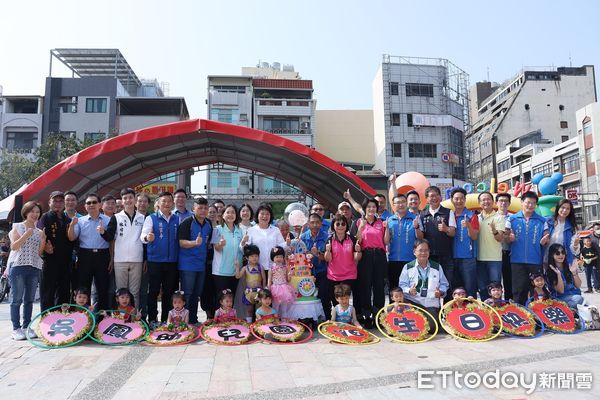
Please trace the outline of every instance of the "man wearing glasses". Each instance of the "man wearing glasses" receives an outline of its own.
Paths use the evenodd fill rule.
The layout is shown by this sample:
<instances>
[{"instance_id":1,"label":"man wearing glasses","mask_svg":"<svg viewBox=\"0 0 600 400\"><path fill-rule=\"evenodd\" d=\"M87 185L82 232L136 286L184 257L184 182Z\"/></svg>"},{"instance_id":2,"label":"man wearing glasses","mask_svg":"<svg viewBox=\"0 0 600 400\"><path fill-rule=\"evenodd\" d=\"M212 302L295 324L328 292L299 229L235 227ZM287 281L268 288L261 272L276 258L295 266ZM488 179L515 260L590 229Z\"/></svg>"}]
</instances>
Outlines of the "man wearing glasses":
<instances>
[{"instance_id":1,"label":"man wearing glasses","mask_svg":"<svg viewBox=\"0 0 600 400\"><path fill-rule=\"evenodd\" d=\"M320 203L314 203L311 208L311 214L315 213L319 215L321 219L322 224L320 230L328 234L331 226L331 221L326 219L325 218L325 213L326 209L324 205Z\"/></svg>"},{"instance_id":2,"label":"man wearing glasses","mask_svg":"<svg viewBox=\"0 0 600 400\"><path fill-rule=\"evenodd\" d=\"M111 219L107 216L100 213L100 197L95 193L91 193L86 196L85 205L87 215L80 218L74 217L69 225L67 234L70 241L79 240L80 246L77 264L78 276L78 286L84 287L91 291L92 279L95 283L98 296L98 309L107 309L109 304L108 291L110 261L110 255L109 251L110 243L114 238L114 234L106 230Z\"/></svg>"}]
</instances>

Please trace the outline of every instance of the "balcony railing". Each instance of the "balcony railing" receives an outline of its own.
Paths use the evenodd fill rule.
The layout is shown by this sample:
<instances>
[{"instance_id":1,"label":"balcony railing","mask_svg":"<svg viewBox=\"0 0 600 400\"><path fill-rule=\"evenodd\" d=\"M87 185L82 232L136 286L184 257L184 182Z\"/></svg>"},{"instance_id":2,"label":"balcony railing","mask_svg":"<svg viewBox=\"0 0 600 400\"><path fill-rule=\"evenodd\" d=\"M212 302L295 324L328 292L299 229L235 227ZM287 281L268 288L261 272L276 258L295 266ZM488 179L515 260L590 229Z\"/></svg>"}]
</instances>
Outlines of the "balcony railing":
<instances>
[{"instance_id":1,"label":"balcony railing","mask_svg":"<svg viewBox=\"0 0 600 400\"><path fill-rule=\"evenodd\" d=\"M292 129L282 128L278 128L276 129L263 129L266 131L270 133L281 135L306 135L311 134L311 130L309 129Z\"/></svg>"}]
</instances>

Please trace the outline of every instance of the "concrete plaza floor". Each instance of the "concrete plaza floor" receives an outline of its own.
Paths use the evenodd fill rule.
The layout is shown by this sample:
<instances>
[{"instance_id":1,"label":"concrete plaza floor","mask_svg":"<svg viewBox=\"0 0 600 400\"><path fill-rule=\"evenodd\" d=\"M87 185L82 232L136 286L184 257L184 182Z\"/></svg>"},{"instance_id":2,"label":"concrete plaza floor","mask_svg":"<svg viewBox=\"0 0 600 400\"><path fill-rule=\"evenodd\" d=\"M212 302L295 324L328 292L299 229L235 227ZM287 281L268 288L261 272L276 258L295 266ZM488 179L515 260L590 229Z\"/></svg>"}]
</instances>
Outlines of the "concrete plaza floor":
<instances>
[{"instance_id":1,"label":"concrete plaza floor","mask_svg":"<svg viewBox=\"0 0 600 400\"><path fill-rule=\"evenodd\" d=\"M110 347L87 342L65 349L45 350L34 347L26 341L13 341L10 337L11 329L7 301L0 304L0 394L7 399L159 399L231 398L236 399L396 399L401 397L415 399L529 399L557 399L573 395L580 399L600 399L600 331L590 331L575 335L546 334L537 339L521 339L502 337L483 343L460 342L447 335L439 335L430 342L410 345L394 343L384 338L377 344L365 346L349 346L330 343L317 333L312 341L296 345L272 345L260 343L235 347L219 346L200 341L187 345L164 348L135 345L123 347ZM433 389L417 388L417 371L448 370L483 374L489 371L525 373L528 383L533 373L537 374L537 384L534 393L527 394L525 388L464 388L459 388L451 381L445 389L441 378L432 380ZM573 375L556 375L563 374L591 374L592 383L575 387ZM585 294L591 304L600 304L600 294ZM555 377L555 382L543 384L542 372ZM565 377L570 378L572 390L568 388ZM36 303L34 313L40 307Z\"/></svg>"}]
</instances>

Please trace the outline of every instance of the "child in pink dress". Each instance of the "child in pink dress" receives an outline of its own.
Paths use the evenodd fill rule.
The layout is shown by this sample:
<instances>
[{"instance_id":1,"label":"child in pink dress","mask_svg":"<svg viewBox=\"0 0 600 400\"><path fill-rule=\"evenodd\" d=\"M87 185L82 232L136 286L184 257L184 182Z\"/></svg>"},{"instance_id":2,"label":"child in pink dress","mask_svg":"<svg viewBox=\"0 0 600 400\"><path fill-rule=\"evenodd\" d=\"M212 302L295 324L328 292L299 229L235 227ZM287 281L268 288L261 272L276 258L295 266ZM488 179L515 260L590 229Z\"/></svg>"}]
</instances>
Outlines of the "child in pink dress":
<instances>
[{"instance_id":1,"label":"child in pink dress","mask_svg":"<svg viewBox=\"0 0 600 400\"><path fill-rule=\"evenodd\" d=\"M288 305L293 303L295 300L295 294L293 288L288 282L288 272L287 267L285 264L285 252L283 248L278 245L271 250L270 257L273 262L271 268L268 272L268 286L272 294L274 307L278 309L283 317L285 317L285 311Z\"/></svg>"},{"instance_id":2,"label":"child in pink dress","mask_svg":"<svg viewBox=\"0 0 600 400\"><path fill-rule=\"evenodd\" d=\"M237 316L235 308L233 308L233 302L234 298L231 289L224 289L219 295L219 302L221 306L220 308L216 310L214 318L215 322L219 323L237 319Z\"/></svg>"}]
</instances>

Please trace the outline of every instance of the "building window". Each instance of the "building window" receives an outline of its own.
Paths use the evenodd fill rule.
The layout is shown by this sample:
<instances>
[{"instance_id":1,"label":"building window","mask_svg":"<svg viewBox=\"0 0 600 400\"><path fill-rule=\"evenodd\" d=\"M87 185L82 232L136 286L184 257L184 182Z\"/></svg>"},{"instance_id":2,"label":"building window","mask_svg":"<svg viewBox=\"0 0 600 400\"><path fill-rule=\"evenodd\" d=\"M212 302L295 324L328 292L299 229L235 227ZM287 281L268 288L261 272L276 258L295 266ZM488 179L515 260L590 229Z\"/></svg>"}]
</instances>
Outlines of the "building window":
<instances>
[{"instance_id":1,"label":"building window","mask_svg":"<svg viewBox=\"0 0 600 400\"><path fill-rule=\"evenodd\" d=\"M60 109L62 113L76 113L77 111L77 104L67 103L62 103L60 104L59 105L59 109Z\"/></svg>"},{"instance_id":2,"label":"building window","mask_svg":"<svg viewBox=\"0 0 600 400\"><path fill-rule=\"evenodd\" d=\"M245 86L215 86L212 88L218 92L227 93L239 93L243 94L247 91Z\"/></svg>"},{"instance_id":3,"label":"building window","mask_svg":"<svg viewBox=\"0 0 600 400\"><path fill-rule=\"evenodd\" d=\"M409 158L437 158L437 144L413 143L409 145Z\"/></svg>"},{"instance_id":4,"label":"building window","mask_svg":"<svg viewBox=\"0 0 600 400\"><path fill-rule=\"evenodd\" d=\"M391 116L391 125L394 126L400 126L400 114L398 113L392 113Z\"/></svg>"},{"instance_id":5,"label":"building window","mask_svg":"<svg viewBox=\"0 0 600 400\"><path fill-rule=\"evenodd\" d=\"M406 83L405 86L406 92L406 96L414 96L433 97L433 84L408 83Z\"/></svg>"},{"instance_id":6,"label":"building window","mask_svg":"<svg viewBox=\"0 0 600 400\"><path fill-rule=\"evenodd\" d=\"M390 95L395 95L393 96L399 95L399 83L397 82L390 82Z\"/></svg>"},{"instance_id":7,"label":"building window","mask_svg":"<svg viewBox=\"0 0 600 400\"><path fill-rule=\"evenodd\" d=\"M511 168L510 159L505 159L507 160L500 161L498 164L498 172L500 173L506 171Z\"/></svg>"},{"instance_id":8,"label":"building window","mask_svg":"<svg viewBox=\"0 0 600 400\"><path fill-rule=\"evenodd\" d=\"M211 108L210 119L222 122L237 124L241 123L240 122L240 114L238 108ZM246 126L247 122L244 123Z\"/></svg>"},{"instance_id":9,"label":"building window","mask_svg":"<svg viewBox=\"0 0 600 400\"><path fill-rule=\"evenodd\" d=\"M407 125L408 127L412 127L413 125L413 114L407 114Z\"/></svg>"},{"instance_id":10,"label":"building window","mask_svg":"<svg viewBox=\"0 0 600 400\"><path fill-rule=\"evenodd\" d=\"M544 176L549 175L552 173L552 163L550 162L543 165L533 168L533 172L532 170L533 175L535 175L539 173L542 173Z\"/></svg>"},{"instance_id":11,"label":"building window","mask_svg":"<svg viewBox=\"0 0 600 400\"><path fill-rule=\"evenodd\" d=\"M402 152L401 143L392 143L392 157L402 157Z\"/></svg>"},{"instance_id":12,"label":"building window","mask_svg":"<svg viewBox=\"0 0 600 400\"><path fill-rule=\"evenodd\" d=\"M216 185L217 187L228 188L233 187L233 175L232 173L228 173L218 172L216 178Z\"/></svg>"},{"instance_id":13,"label":"building window","mask_svg":"<svg viewBox=\"0 0 600 400\"><path fill-rule=\"evenodd\" d=\"M563 143L569 140L569 136L567 135L562 135L561 138L561 142L563 142Z\"/></svg>"},{"instance_id":14,"label":"building window","mask_svg":"<svg viewBox=\"0 0 600 400\"><path fill-rule=\"evenodd\" d=\"M564 168L563 174L567 174L580 170L579 154L577 153L576 153L563 158L563 170Z\"/></svg>"},{"instance_id":15,"label":"building window","mask_svg":"<svg viewBox=\"0 0 600 400\"><path fill-rule=\"evenodd\" d=\"M565 129L568 128L568 122L566 121L560 121L560 127L561 129Z\"/></svg>"},{"instance_id":16,"label":"building window","mask_svg":"<svg viewBox=\"0 0 600 400\"><path fill-rule=\"evenodd\" d=\"M107 99L105 98L90 98L86 99L86 113L104 113L106 112L107 104Z\"/></svg>"},{"instance_id":17,"label":"building window","mask_svg":"<svg viewBox=\"0 0 600 400\"><path fill-rule=\"evenodd\" d=\"M583 124L583 133L586 134L591 134L592 132L592 126L591 122L587 122Z\"/></svg>"},{"instance_id":18,"label":"building window","mask_svg":"<svg viewBox=\"0 0 600 400\"><path fill-rule=\"evenodd\" d=\"M38 133L36 132L7 132L6 141L6 149L10 152L26 153L30 153L37 147Z\"/></svg>"},{"instance_id":19,"label":"building window","mask_svg":"<svg viewBox=\"0 0 600 400\"><path fill-rule=\"evenodd\" d=\"M265 117L263 120L263 130L273 133L278 134L297 134L306 133L306 131L300 131L300 125L299 118L281 118Z\"/></svg>"}]
</instances>

